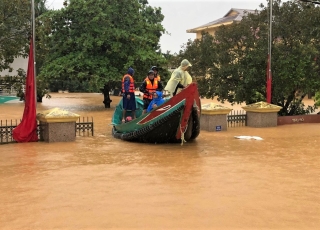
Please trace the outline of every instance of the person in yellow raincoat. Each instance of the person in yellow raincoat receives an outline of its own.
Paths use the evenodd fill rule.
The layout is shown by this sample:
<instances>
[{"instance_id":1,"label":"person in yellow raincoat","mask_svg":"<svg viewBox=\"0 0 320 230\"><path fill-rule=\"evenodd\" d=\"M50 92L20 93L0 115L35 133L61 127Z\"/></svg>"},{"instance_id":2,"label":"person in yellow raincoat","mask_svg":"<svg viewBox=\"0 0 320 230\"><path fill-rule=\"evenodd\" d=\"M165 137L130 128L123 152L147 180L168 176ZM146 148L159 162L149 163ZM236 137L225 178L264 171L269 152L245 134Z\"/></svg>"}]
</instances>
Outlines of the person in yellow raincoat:
<instances>
[{"instance_id":1,"label":"person in yellow raincoat","mask_svg":"<svg viewBox=\"0 0 320 230\"><path fill-rule=\"evenodd\" d=\"M190 62L186 59L183 59L179 67L172 72L170 79L167 84L164 90L171 96L173 96L180 92L180 91L188 85L192 83L192 78L188 72L187 69L188 67L192 66Z\"/></svg>"}]
</instances>

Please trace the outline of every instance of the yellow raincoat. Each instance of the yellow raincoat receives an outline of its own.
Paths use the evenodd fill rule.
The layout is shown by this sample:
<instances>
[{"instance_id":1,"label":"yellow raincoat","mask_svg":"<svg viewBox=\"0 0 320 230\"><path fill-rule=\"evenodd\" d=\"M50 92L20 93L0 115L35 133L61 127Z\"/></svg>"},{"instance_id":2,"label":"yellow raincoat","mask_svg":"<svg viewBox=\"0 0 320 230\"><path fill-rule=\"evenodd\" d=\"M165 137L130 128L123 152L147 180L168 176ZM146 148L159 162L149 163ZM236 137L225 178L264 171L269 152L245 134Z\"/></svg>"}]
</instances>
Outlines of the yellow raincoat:
<instances>
[{"instance_id":1,"label":"yellow raincoat","mask_svg":"<svg viewBox=\"0 0 320 230\"><path fill-rule=\"evenodd\" d=\"M179 82L181 84L185 87L190 84L192 83L192 78L188 72L185 70L190 66L192 66L188 60L184 59L181 63L181 65L176 69L175 69L171 75L171 77L166 86L164 90L166 91L172 96ZM179 93L181 90L182 89L178 89L177 93Z\"/></svg>"}]
</instances>

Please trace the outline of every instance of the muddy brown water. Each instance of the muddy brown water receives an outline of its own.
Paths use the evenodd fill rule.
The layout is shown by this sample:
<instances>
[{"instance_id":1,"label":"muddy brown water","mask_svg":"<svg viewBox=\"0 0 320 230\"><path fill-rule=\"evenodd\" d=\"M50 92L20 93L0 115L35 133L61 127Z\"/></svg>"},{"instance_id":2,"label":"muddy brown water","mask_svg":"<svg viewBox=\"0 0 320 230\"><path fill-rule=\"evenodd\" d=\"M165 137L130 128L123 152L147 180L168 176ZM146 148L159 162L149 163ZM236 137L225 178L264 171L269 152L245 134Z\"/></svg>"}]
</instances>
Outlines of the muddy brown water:
<instances>
[{"instance_id":1,"label":"muddy brown water","mask_svg":"<svg viewBox=\"0 0 320 230\"><path fill-rule=\"evenodd\" d=\"M0 145L0 229L197 229L320 229L320 124L307 124L287 125L270 128L255 128L245 127L231 128L224 132L211 132L202 131L196 141L186 143L182 146L178 144L166 144L162 145L133 143L126 142L112 138L110 122L114 107L120 98L112 97L112 109L105 109L102 103L104 97L100 94L73 94L53 94L51 99L45 99L37 108L37 112L56 107L66 109L86 117L94 117L95 137L77 137L75 142L67 143L32 143ZM24 107L23 103L0 104L0 120L21 118ZM234 139L240 135L252 135L262 137L263 141Z\"/></svg>"}]
</instances>

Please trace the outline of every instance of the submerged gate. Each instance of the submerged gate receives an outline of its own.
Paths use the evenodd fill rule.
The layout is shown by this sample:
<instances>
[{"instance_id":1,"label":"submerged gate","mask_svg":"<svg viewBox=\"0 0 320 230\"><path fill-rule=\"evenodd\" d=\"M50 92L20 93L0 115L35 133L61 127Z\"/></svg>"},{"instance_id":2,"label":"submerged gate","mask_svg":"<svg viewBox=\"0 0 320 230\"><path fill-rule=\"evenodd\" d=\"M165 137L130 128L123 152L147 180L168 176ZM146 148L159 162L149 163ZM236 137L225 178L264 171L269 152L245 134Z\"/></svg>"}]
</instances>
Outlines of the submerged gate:
<instances>
[{"instance_id":1,"label":"submerged gate","mask_svg":"<svg viewBox=\"0 0 320 230\"><path fill-rule=\"evenodd\" d=\"M232 110L227 116L227 121L228 127L239 127L246 126L247 124L247 116L245 111L243 110L238 110L234 111Z\"/></svg>"}]
</instances>

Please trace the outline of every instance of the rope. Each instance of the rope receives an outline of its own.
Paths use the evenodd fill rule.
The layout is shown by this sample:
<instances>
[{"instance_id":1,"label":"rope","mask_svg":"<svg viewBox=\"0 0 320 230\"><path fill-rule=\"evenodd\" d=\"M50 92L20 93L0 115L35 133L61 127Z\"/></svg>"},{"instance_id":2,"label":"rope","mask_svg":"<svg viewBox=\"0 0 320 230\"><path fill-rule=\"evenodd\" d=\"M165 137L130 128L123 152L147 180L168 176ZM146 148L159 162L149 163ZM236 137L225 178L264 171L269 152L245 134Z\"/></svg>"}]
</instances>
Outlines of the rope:
<instances>
[{"instance_id":1,"label":"rope","mask_svg":"<svg viewBox=\"0 0 320 230\"><path fill-rule=\"evenodd\" d=\"M187 142L184 137L184 135L187 129L188 125L187 123L187 125L184 132L182 130L181 123L180 125L181 139L181 145L182 147L183 143Z\"/></svg>"}]
</instances>

